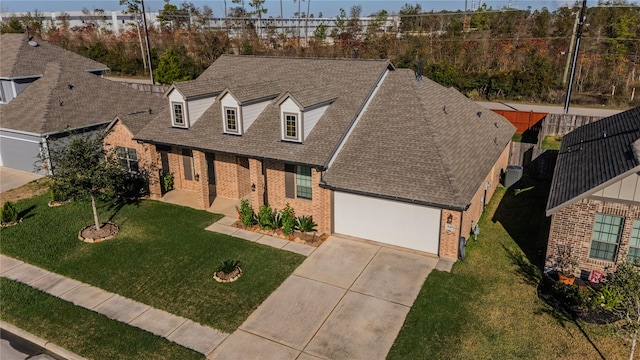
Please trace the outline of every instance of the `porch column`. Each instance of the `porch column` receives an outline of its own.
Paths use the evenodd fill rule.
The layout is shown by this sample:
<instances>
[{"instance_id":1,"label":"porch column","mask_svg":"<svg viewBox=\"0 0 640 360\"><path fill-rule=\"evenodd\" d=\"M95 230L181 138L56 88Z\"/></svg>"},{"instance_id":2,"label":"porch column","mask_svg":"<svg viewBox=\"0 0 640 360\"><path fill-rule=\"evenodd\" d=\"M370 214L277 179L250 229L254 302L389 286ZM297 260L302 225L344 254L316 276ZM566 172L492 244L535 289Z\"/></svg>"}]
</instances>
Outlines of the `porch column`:
<instances>
[{"instance_id":1,"label":"porch column","mask_svg":"<svg viewBox=\"0 0 640 360\"><path fill-rule=\"evenodd\" d=\"M162 167L160 163L161 161L159 154L156 150L155 145L145 143L144 146L145 151L144 152L145 156L148 156L148 167L144 170L148 171L149 179L149 195L151 199L160 199L162 196L161 183L160 176L159 172Z\"/></svg>"},{"instance_id":2,"label":"porch column","mask_svg":"<svg viewBox=\"0 0 640 360\"><path fill-rule=\"evenodd\" d=\"M265 191L264 176L262 172L262 161L255 159L249 158L249 170L250 174L251 190L250 199L252 207L256 213L259 211L260 206L264 204L264 193Z\"/></svg>"},{"instance_id":3,"label":"porch column","mask_svg":"<svg viewBox=\"0 0 640 360\"><path fill-rule=\"evenodd\" d=\"M194 180L196 180L196 189L198 201L198 205L200 208L205 210L209 208L209 187L207 179L207 167L205 153L197 150L193 150L194 172Z\"/></svg>"}]
</instances>

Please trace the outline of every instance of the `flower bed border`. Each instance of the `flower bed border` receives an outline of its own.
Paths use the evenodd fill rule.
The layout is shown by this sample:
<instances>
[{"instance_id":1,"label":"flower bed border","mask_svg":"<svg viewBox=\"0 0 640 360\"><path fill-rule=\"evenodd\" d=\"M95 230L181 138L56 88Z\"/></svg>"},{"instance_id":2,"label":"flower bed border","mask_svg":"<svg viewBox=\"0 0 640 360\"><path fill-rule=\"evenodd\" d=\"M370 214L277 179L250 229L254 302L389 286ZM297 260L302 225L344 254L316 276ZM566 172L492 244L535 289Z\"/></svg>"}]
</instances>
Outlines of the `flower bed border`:
<instances>
[{"instance_id":1,"label":"flower bed border","mask_svg":"<svg viewBox=\"0 0 640 360\"><path fill-rule=\"evenodd\" d=\"M308 245L316 247L320 246L330 235L323 233L313 233L313 234L301 232L296 230L293 231L292 235L284 235L281 228L274 230L267 230L262 228L258 225L254 225L250 227L245 226L239 219L230 226L245 230L250 231L261 233L265 235L276 237L286 240ZM314 240L310 241L304 239L299 235L303 235L303 237L312 236Z\"/></svg>"}]
</instances>

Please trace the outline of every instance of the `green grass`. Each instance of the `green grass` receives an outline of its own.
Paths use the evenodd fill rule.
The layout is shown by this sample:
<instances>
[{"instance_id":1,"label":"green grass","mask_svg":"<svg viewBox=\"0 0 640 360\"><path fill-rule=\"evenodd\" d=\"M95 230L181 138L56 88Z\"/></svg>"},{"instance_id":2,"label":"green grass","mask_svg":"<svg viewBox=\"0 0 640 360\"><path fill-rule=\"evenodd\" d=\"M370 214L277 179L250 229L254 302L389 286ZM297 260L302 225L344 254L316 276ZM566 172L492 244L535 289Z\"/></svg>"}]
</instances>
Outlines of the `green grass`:
<instances>
[{"instance_id":1,"label":"green grass","mask_svg":"<svg viewBox=\"0 0 640 360\"><path fill-rule=\"evenodd\" d=\"M559 150L561 145L561 142L562 136L548 135L544 137L544 138L541 145L541 148L547 150Z\"/></svg>"},{"instance_id":2,"label":"green grass","mask_svg":"<svg viewBox=\"0 0 640 360\"><path fill-rule=\"evenodd\" d=\"M219 215L155 201L144 201L137 205L128 205L118 210L102 206L100 210L103 221L113 215L112 221L120 226L120 233L113 239L95 244L88 244L77 240L78 231L93 221L90 205L85 203L73 203L59 207L48 208L46 195L18 202L18 210L25 214L25 220L20 225L1 229L0 237L0 252L24 261L193 320L227 332L233 332L292 272L304 260L303 256L204 230L206 226L219 219ZM213 280L214 271L221 262L230 259L241 260L244 274L237 282L221 284Z\"/></svg>"},{"instance_id":3,"label":"green grass","mask_svg":"<svg viewBox=\"0 0 640 360\"><path fill-rule=\"evenodd\" d=\"M515 142L522 142L522 138L523 134L517 134L517 133L512 136L512 141Z\"/></svg>"},{"instance_id":4,"label":"green grass","mask_svg":"<svg viewBox=\"0 0 640 360\"><path fill-rule=\"evenodd\" d=\"M468 242L466 260L455 264L451 273L433 271L426 280L389 354L388 359L594 359L600 358L621 359L628 357L628 347L615 337L607 325L596 325L573 320L550 306L537 296L537 285L540 279L549 223L543 212L549 184L525 179L523 186L534 188L514 196L514 190L499 189L480 220L481 233L478 242Z\"/></svg>"},{"instance_id":5,"label":"green grass","mask_svg":"<svg viewBox=\"0 0 640 360\"><path fill-rule=\"evenodd\" d=\"M0 278L2 293L0 300L0 315L3 320L13 324L31 333L87 358L104 359L204 359L203 355L142 330L111 319L34 289L26 285L4 278Z\"/></svg>"}]
</instances>

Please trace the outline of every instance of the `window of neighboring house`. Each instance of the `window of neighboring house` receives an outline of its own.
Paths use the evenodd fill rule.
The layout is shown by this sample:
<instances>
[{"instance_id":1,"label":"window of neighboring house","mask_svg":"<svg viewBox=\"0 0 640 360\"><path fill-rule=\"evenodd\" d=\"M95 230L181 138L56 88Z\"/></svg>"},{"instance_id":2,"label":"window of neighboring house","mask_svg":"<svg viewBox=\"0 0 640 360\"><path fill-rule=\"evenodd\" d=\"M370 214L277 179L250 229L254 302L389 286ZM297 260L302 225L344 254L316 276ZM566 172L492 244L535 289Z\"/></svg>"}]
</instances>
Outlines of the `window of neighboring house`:
<instances>
[{"instance_id":1,"label":"window of neighboring house","mask_svg":"<svg viewBox=\"0 0 640 360\"><path fill-rule=\"evenodd\" d=\"M173 115L174 125L179 126L186 126L184 117L183 104L179 103L172 103Z\"/></svg>"},{"instance_id":2,"label":"window of neighboring house","mask_svg":"<svg viewBox=\"0 0 640 360\"><path fill-rule=\"evenodd\" d=\"M137 172L139 169L137 154L135 149L123 147L116 147L116 154L120 162L122 168L131 172Z\"/></svg>"},{"instance_id":3,"label":"window of neighboring house","mask_svg":"<svg viewBox=\"0 0 640 360\"><path fill-rule=\"evenodd\" d=\"M240 126L239 122L237 108L232 108L226 107L224 108L225 116L225 131L231 133L235 133L240 134Z\"/></svg>"},{"instance_id":4,"label":"window of neighboring house","mask_svg":"<svg viewBox=\"0 0 640 360\"><path fill-rule=\"evenodd\" d=\"M295 198L312 199L312 185L311 168L307 166L300 166L285 164L285 196L288 198Z\"/></svg>"},{"instance_id":5,"label":"window of neighboring house","mask_svg":"<svg viewBox=\"0 0 640 360\"><path fill-rule=\"evenodd\" d=\"M591 246L589 255L591 258L611 261L615 261L616 255L618 251L623 222L623 217L603 214L596 214L595 224L593 229Z\"/></svg>"},{"instance_id":6,"label":"window of neighboring house","mask_svg":"<svg viewBox=\"0 0 640 360\"><path fill-rule=\"evenodd\" d=\"M628 260L631 263L636 263L640 264L640 219L634 219L633 226L629 243Z\"/></svg>"},{"instance_id":7,"label":"window of neighboring house","mask_svg":"<svg viewBox=\"0 0 640 360\"><path fill-rule=\"evenodd\" d=\"M186 149L182 149L182 156L184 172L184 179L187 180L193 180L193 157L192 150Z\"/></svg>"}]
</instances>

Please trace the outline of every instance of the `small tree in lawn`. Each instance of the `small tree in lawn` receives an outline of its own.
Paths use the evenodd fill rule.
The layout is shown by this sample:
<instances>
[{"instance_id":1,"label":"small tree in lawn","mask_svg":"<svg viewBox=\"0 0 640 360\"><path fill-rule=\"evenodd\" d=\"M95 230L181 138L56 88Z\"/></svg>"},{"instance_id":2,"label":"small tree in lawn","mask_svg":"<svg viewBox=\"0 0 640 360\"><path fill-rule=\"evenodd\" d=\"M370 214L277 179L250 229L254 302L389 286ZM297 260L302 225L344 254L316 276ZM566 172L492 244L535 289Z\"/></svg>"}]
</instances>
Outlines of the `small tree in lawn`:
<instances>
[{"instance_id":1,"label":"small tree in lawn","mask_svg":"<svg viewBox=\"0 0 640 360\"><path fill-rule=\"evenodd\" d=\"M613 307L612 311L619 315L622 320L618 323L621 336L625 337L631 341L630 355L628 359L633 360L639 329L640 331L640 270L637 266L625 262L619 266L616 272L612 275L607 287L612 290L615 299L616 306Z\"/></svg>"},{"instance_id":2,"label":"small tree in lawn","mask_svg":"<svg viewBox=\"0 0 640 360\"><path fill-rule=\"evenodd\" d=\"M42 162L52 164L53 175L51 177L55 184L61 188L69 197L79 201L90 199L92 207L96 231L101 229L96 204L96 198L113 198L115 194L115 187L119 180L125 176L125 172L120 166L114 154L105 150L103 146L103 141L106 134L71 134L68 144L59 144L54 142L49 148L49 157Z\"/></svg>"}]
</instances>

